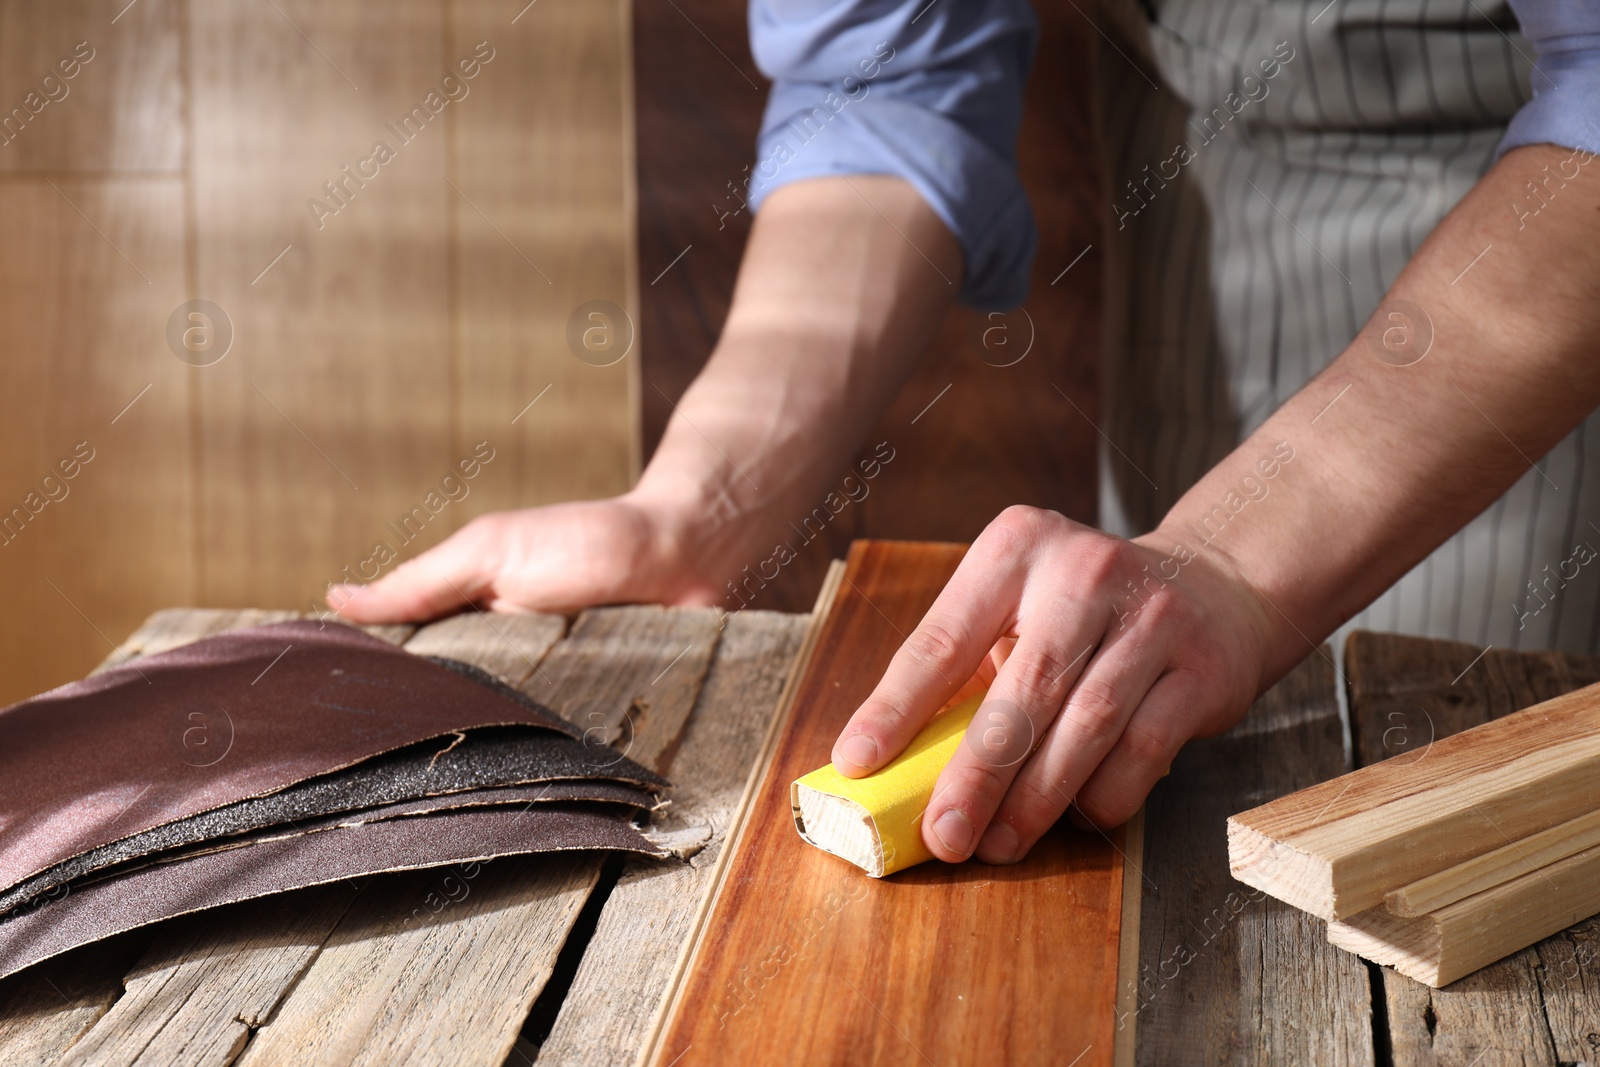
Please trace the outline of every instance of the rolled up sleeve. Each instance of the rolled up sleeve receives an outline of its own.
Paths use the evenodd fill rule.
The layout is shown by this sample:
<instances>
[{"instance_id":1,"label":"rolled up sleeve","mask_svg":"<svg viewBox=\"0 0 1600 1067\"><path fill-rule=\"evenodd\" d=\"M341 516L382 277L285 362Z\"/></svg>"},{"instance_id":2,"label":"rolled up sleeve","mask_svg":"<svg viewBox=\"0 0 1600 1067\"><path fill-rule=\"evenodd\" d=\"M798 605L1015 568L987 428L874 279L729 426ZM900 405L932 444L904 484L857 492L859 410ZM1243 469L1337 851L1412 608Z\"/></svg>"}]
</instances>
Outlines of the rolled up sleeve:
<instances>
[{"instance_id":1,"label":"rolled up sleeve","mask_svg":"<svg viewBox=\"0 0 1600 1067\"><path fill-rule=\"evenodd\" d=\"M1535 48L1537 57L1531 79L1533 98L1516 112L1498 149L1501 154L1514 147L1541 142L1600 153L1600 0L1511 0L1524 35Z\"/></svg>"},{"instance_id":2,"label":"rolled up sleeve","mask_svg":"<svg viewBox=\"0 0 1600 1067\"><path fill-rule=\"evenodd\" d=\"M1016 153L1023 88L1038 34L1028 0L939 0L899 3L888 0L751 0L750 39L758 66L773 82L751 171L750 202L755 209L777 187L808 178L857 174L893 174L911 184L955 235L966 255L962 301L991 311L1016 306L1025 298L1036 239L1032 213L1018 175Z\"/></svg>"}]
</instances>

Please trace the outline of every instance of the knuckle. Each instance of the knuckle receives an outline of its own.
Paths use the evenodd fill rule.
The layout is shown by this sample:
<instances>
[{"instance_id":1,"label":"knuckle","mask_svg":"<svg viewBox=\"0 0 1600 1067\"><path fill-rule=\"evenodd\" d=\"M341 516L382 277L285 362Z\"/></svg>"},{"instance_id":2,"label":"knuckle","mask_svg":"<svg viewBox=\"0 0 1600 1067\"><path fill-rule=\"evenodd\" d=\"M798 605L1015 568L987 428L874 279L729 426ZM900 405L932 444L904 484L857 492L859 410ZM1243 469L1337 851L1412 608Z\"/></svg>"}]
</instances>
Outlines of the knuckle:
<instances>
[{"instance_id":1,"label":"knuckle","mask_svg":"<svg viewBox=\"0 0 1600 1067\"><path fill-rule=\"evenodd\" d=\"M1074 568L1081 581L1085 582L1090 589L1105 589L1121 585L1126 581L1125 574L1129 550L1125 544L1112 538L1102 537L1082 550Z\"/></svg>"},{"instance_id":2,"label":"knuckle","mask_svg":"<svg viewBox=\"0 0 1600 1067\"><path fill-rule=\"evenodd\" d=\"M1064 658L1043 650L1035 649L1013 654L1007 661L1010 683L1021 702L1031 704L1058 704L1063 694L1063 681L1070 663Z\"/></svg>"},{"instance_id":3,"label":"knuckle","mask_svg":"<svg viewBox=\"0 0 1600 1067\"><path fill-rule=\"evenodd\" d=\"M942 674L958 660L962 645L955 631L939 621L927 620L905 641L902 651L919 665L928 667Z\"/></svg>"},{"instance_id":4,"label":"knuckle","mask_svg":"<svg viewBox=\"0 0 1600 1067\"><path fill-rule=\"evenodd\" d=\"M1102 742L1115 739L1122 731L1122 720L1120 712L1120 695L1112 685L1100 679L1091 677L1080 680L1068 704L1067 713L1080 732L1092 742Z\"/></svg>"},{"instance_id":5,"label":"knuckle","mask_svg":"<svg viewBox=\"0 0 1600 1067\"><path fill-rule=\"evenodd\" d=\"M1175 747L1173 738L1166 728L1153 728L1135 723L1130 723L1123 733L1119 745L1140 771L1164 770L1171 759Z\"/></svg>"},{"instance_id":6,"label":"knuckle","mask_svg":"<svg viewBox=\"0 0 1600 1067\"><path fill-rule=\"evenodd\" d=\"M1012 505L1002 512L985 528L979 540L985 552L1005 558L1011 558L1025 553L1043 536L1052 524L1053 514L1045 510L1023 505Z\"/></svg>"},{"instance_id":7,"label":"knuckle","mask_svg":"<svg viewBox=\"0 0 1600 1067\"><path fill-rule=\"evenodd\" d=\"M980 815L986 816L997 808L1005 794L1010 782L998 769L979 762L951 763L952 779L949 795L951 802L948 806L962 806L959 798L968 798L974 823L981 823Z\"/></svg>"},{"instance_id":8,"label":"knuckle","mask_svg":"<svg viewBox=\"0 0 1600 1067\"><path fill-rule=\"evenodd\" d=\"M1023 841L1032 841L1043 835L1059 819L1068 802L1068 798L1041 788L1037 782L1017 782L1007 797L1002 811L996 818L1003 818L1011 824Z\"/></svg>"}]
</instances>

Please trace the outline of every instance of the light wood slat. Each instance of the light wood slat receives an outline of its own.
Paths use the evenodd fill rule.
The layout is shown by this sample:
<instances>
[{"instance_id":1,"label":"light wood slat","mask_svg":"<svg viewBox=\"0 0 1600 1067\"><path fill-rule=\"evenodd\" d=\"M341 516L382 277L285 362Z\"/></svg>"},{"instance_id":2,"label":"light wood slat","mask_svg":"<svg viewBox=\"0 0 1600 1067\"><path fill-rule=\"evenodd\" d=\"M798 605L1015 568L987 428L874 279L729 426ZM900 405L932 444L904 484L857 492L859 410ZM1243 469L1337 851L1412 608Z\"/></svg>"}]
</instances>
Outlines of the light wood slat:
<instances>
[{"instance_id":1,"label":"light wood slat","mask_svg":"<svg viewBox=\"0 0 1600 1067\"><path fill-rule=\"evenodd\" d=\"M1600 847L1591 848L1529 872L1433 912L1414 918L1400 918L1381 906L1327 927L1330 942L1435 988L1443 986L1600 912Z\"/></svg>"},{"instance_id":2,"label":"light wood slat","mask_svg":"<svg viewBox=\"0 0 1600 1067\"><path fill-rule=\"evenodd\" d=\"M92 1064L170 1066L183 1065L229 1065L245 1045L251 1028L262 1024L318 951L357 891L351 884L341 882L187 917L156 932L154 944L126 978L125 992L61 1062L66 1067L85 1067Z\"/></svg>"},{"instance_id":3,"label":"light wood slat","mask_svg":"<svg viewBox=\"0 0 1600 1067\"><path fill-rule=\"evenodd\" d=\"M1313 1064L1367 1067L1377 1060L1372 1038L1371 981L1362 961L1327 945L1323 922L1234 880L1229 873L1225 831L1226 818L1240 809L1333 777L1347 770L1332 660L1326 648L1312 654L1257 701L1243 721L1223 736L1187 743L1146 802L1142 917L1134 1009L1137 1026L1137 1062L1148 1067L1208 1058L1239 1064Z\"/></svg>"},{"instance_id":4,"label":"light wood slat","mask_svg":"<svg viewBox=\"0 0 1600 1067\"><path fill-rule=\"evenodd\" d=\"M169 353L162 332L168 312L181 299L182 283L181 183L175 180L81 181L58 176L50 181L23 178L0 185L0 318L6 325L0 377L0 518L12 517L14 507L39 511L0 540L0 574L9 609L0 621L0 644L7 649L0 703L9 703L81 676L154 607L193 595L192 502L187 463L187 368ZM84 441L94 457L69 480L61 480L59 466ZM112 422L149 385L137 405ZM61 498L45 504L47 490ZM47 473L58 479L40 487Z\"/></svg>"},{"instance_id":5,"label":"light wood slat","mask_svg":"<svg viewBox=\"0 0 1600 1067\"><path fill-rule=\"evenodd\" d=\"M458 248L454 344L458 368L459 448L487 438L503 451L470 504L474 511L616 494L629 487L637 462L639 341L619 362L603 367L580 360L568 346L568 322L587 301L607 300L637 318L628 0L544 0L524 11L497 0L466 0L450 5L450 31L456 52L486 40L497 52L456 113L448 201Z\"/></svg>"},{"instance_id":6,"label":"light wood slat","mask_svg":"<svg viewBox=\"0 0 1600 1067\"><path fill-rule=\"evenodd\" d=\"M503 1063L600 871L601 856L507 858L479 867L474 877L447 871L422 872L410 881L373 880L273 1019L256 1033L239 1061L245 1067L283 1063L384 1064L411 1061L496 1065ZM584 613L523 684L524 691L601 737L632 721L632 756L648 762L669 753L698 693L717 640L717 612L646 607L599 609ZM462 898L433 914L428 902Z\"/></svg>"},{"instance_id":7,"label":"light wood slat","mask_svg":"<svg viewBox=\"0 0 1600 1067\"><path fill-rule=\"evenodd\" d=\"M445 182L450 110L474 103L451 104L407 144L387 127L424 99L455 60L445 36L443 0L325 4L306 0L193 5L189 6L194 157L192 175L200 296L222 306L234 325L233 348L223 360L198 371L200 434L196 461L201 495L201 601L307 609L320 602L326 583L387 570L376 544L402 557L436 541L464 517L462 505L447 502L430 518L424 501L462 456L456 446L451 402L449 188ZM340 171L370 156L380 140L395 153L360 189ZM337 178L350 183L348 205L319 224L307 202L338 206L323 185ZM419 537L408 543L392 529L415 507L425 507ZM493 462L469 486L495 476Z\"/></svg>"},{"instance_id":8,"label":"light wood slat","mask_svg":"<svg viewBox=\"0 0 1600 1067\"><path fill-rule=\"evenodd\" d=\"M1230 865L1235 877L1325 919L1346 918L1382 903L1385 894L1414 880L1591 811L1600 798L1600 690L1598 686L1542 702L1519 713L1435 742L1424 759L1379 763L1235 815L1228 822Z\"/></svg>"},{"instance_id":9,"label":"light wood slat","mask_svg":"<svg viewBox=\"0 0 1600 1067\"><path fill-rule=\"evenodd\" d=\"M1501 885L1600 844L1600 811L1596 811L1500 848L1391 892L1385 899L1385 907L1391 914L1402 917L1418 917Z\"/></svg>"},{"instance_id":10,"label":"light wood slat","mask_svg":"<svg viewBox=\"0 0 1600 1067\"><path fill-rule=\"evenodd\" d=\"M755 759L768 729L811 619L803 616L751 611L730 617L671 773L679 785L662 822L667 828L701 825L710 829L709 843L685 865L663 869L660 864L629 859L609 898L549 1037L538 1050L540 1063L624 1065L636 1057L658 1012L690 932L724 855L724 837L737 804L752 782Z\"/></svg>"},{"instance_id":11,"label":"light wood slat","mask_svg":"<svg viewBox=\"0 0 1600 1067\"><path fill-rule=\"evenodd\" d=\"M1391 1045L1396 1064L1443 1065L1584 1062L1595 1058L1591 1034L1600 1033L1600 919L1589 919L1437 991L1387 968L1380 969ZM1358 766L1393 757L1399 761L1420 759L1436 740L1600 680L1600 658L1556 653L1519 653L1409 637L1359 633L1352 635L1345 650L1352 728Z\"/></svg>"},{"instance_id":12,"label":"light wood slat","mask_svg":"<svg viewBox=\"0 0 1600 1067\"><path fill-rule=\"evenodd\" d=\"M845 577L752 803L734 836L728 866L648 1061L659 1065L746 1062L779 1056L791 1062L980 1062L1105 1064L1113 1061L1123 867L1120 828L1106 838L1059 827L1040 840L1026 862L1012 866L926 864L880 881L800 841L790 817L789 782L825 761L834 738L955 569L963 546L861 541L852 548Z\"/></svg>"},{"instance_id":13,"label":"light wood slat","mask_svg":"<svg viewBox=\"0 0 1600 1067\"><path fill-rule=\"evenodd\" d=\"M181 29L183 6L178 0L142 0L111 23L123 5L95 0L10 0L0 5L0 118L25 102L28 92L40 92L45 75L60 77L59 61L73 58L75 46L87 41L94 57L73 78L43 87L62 99L46 104L0 151L0 172L39 171L179 172L184 165L184 128L182 112ZM181 214L171 218L173 237L181 236Z\"/></svg>"},{"instance_id":14,"label":"light wood slat","mask_svg":"<svg viewBox=\"0 0 1600 1067\"><path fill-rule=\"evenodd\" d=\"M443 657L470 662L516 688L522 688L548 652L563 635L567 624L563 616L540 614L514 615L492 615L470 612L433 623L420 630L406 644L407 650L417 654Z\"/></svg>"}]
</instances>

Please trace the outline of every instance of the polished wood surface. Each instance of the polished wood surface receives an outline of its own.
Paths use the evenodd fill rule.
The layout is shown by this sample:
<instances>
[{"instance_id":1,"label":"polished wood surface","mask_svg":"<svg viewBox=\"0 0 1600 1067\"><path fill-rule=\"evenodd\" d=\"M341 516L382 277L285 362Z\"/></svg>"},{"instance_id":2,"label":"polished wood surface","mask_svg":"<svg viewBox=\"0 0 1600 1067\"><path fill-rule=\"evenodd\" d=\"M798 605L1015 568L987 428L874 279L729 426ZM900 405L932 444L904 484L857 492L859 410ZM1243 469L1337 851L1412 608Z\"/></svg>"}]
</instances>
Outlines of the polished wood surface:
<instances>
[{"instance_id":1,"label":"polished wood surface","mask_svg":"<svg viewBox=\"0 0 1600 1067\"><path fill-rule=\"evenodd\" d=\"M951 311L927 357L867 439L864 456L886 441L896 455L861 504L851 504L811 543L758 596L755 607L803 611L811 605L829 561L843 556L851 539L872 537L970 541L1006 506L1020 503L1052 508L1086 523L1095 520L1095 470L1102 202L1088 104L1091 24L1072 7L1037 3L1042 39L1028 87L1018 157L1040 230L1032 291L1022 310L990 315L967 309ZM705 362L721 330L751 218L741 195L765 98L765 80L749 56L743 0L638 0L634 13L638 111L643 437L646 454L655 447L675 403Z\"/></svg>"},{"instance_id":2,"label":"polished wood surface","mask_svg":"<svg viewBox=\"0 0 1600 1067\"><path fill-rule=\"evenodd\" d=\"M800 840L790 814L789 782L827 761L832 741L956 567L965 549L958 545L866 542L855 545L827 615L721 876L719 887L649 1058L657 1067L738 1062L873 1063L881 1062L1111 1064L1118 1032L1117 988L1124 878L1121 829L1105 835L1057 827L1017 866L928 863L879 881Z\"/></svg>"},{"instance_id":3,"label":"polished wood surface","mask_svg":"<svg viewBox=\"0 0 1600 1067\"><path fill-rule=\"evenodd\" d=\"M0 1L0 116L24 109L0 135L0 516L24 507L21 532L0 543L0 581L13 609L1 624L0 702L20 698L84 673L151 610L176 603L308 609L328 582L380 574L483 511L619 492L637 467L637 348L608 367L572 352L567 323L586 302L634 308L631 40L626 0L543 0L527 7L472 0L350 3ZM193 367L169 348L168 319L182 302L198 297L220 306L234 337L220 361ZM82 441L95 455L70 481L39 484ZM494 458L468 482L458 466L492 450ZM362 167L382 140L394 158Z\"/></svg>"}]
</instances>

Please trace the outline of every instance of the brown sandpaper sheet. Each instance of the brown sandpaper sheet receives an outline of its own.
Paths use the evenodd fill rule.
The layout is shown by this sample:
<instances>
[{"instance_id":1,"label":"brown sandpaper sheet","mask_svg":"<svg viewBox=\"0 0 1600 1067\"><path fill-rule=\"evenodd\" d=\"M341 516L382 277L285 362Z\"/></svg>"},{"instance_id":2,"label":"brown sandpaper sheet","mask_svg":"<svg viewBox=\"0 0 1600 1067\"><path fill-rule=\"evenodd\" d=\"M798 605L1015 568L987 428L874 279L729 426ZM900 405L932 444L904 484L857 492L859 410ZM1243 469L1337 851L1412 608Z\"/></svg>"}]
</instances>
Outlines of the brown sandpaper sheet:
<instances>
[{"instance_id":1,"label":"brown sandpaper sheet","mask_svg":"<svg viewBox=\"0 0 1600 1067\"><path fill-rule=\"evenodd\" d=\"M649 842L624 817L601 811L552 805L515 809L470 810L408 817L286 837L146 867L69 892L65 896L0 920L0 978L79 946L183 914L300 888L385 872L485 861L504 856L555 851L598 849L662 856L667 854Z\"/></svg>"},{"instance_id":2,"label":"brown sandpaper sheet","mask_svg":"<svg viewBox=\"0 0 1600 1067\"><path fill-rule=\"evenodd\" d=\"M523 724L578 738L579 731L546 709L508 697L474 680L350 627L307 619L228 632L130 663L0 710L0 751L5 763L0 788L0 888L7 888L83 852L153 828L334 772L407 745L476 728Z\"/></svg>"},{"instance_id":3,"label":"brown sandpaper sheet","mask_svg":"<svg viewBox=\"0 0 1600 1067\"><path fill-rule=\"evenodd\" d=\"M425 742L389 752L328 775L302 781L278 792L226 805L91 848L22 881L0 893L0 915L94 872L123 865L142 857L242 833L419 798L444 796L474 789L569 780L614 781L660 792L666 781L604 745L588 745L543 728L496 727Z\"/></svg>"}]
</instances>

